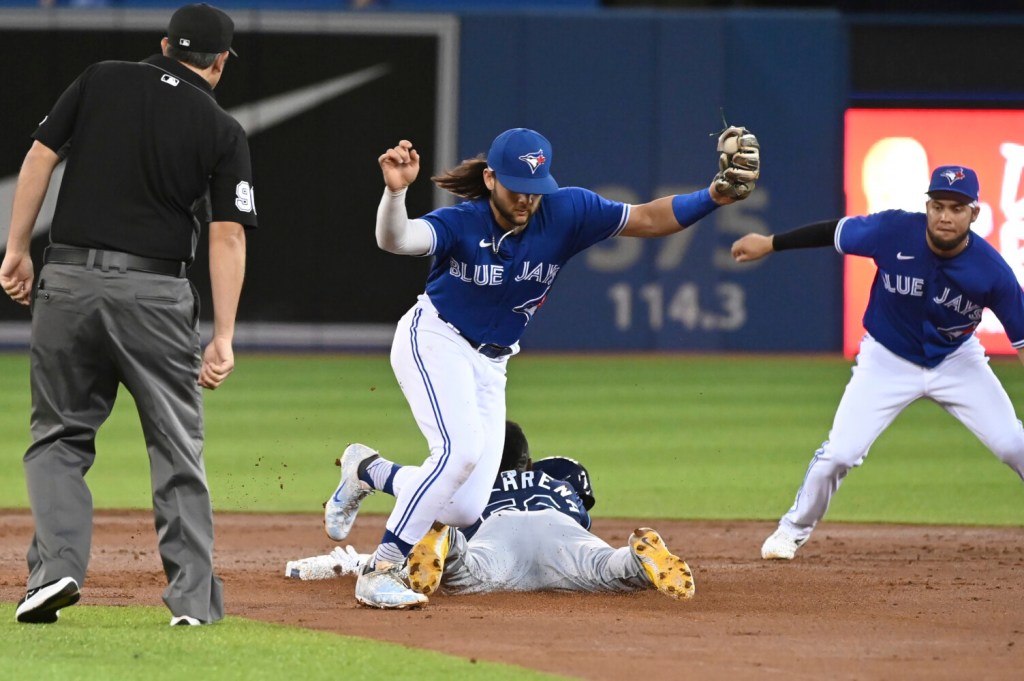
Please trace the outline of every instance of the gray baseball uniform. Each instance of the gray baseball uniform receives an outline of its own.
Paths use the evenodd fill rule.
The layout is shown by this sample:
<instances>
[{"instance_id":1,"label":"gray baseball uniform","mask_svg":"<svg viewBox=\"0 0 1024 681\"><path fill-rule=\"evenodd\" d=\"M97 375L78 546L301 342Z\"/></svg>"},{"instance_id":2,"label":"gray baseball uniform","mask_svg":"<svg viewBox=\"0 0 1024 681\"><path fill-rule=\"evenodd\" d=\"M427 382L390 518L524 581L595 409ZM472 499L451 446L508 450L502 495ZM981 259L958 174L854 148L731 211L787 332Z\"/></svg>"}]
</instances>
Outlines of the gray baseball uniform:
<instances>
[{"instance_id":1,"label":"gray baseball uniform","mask_svg":"<svg viewBox=\"0 0 1024 681\"><path fill-rule=\"evenodd\" d=\"M614 548L560 511L552 508L534 511L506 510L490 515L470 541L461 531L455 531L441 584L444 591L450 594L468 594L501 591L525 591L558 590L596 592L628 592L652 588L642 566L627 547Z\"/></svg>"},{"instance_id":2,"label":"gray baseball uniform","mask_svg":"<svg viewBox=\"0 0 1024 681\"><path fill-rule=\"evenodd\" d=\"M499 591L563 590L597 592L626 592L652 588L641 564L628 547L614 548L589 531L590 519L580 496L568 481L553 478L542 470L545 459L534 463L535 470L501 472L479 523L465 531L454 531L441 584L446 593L463 594Z\"/></svg>"}]
</instances>

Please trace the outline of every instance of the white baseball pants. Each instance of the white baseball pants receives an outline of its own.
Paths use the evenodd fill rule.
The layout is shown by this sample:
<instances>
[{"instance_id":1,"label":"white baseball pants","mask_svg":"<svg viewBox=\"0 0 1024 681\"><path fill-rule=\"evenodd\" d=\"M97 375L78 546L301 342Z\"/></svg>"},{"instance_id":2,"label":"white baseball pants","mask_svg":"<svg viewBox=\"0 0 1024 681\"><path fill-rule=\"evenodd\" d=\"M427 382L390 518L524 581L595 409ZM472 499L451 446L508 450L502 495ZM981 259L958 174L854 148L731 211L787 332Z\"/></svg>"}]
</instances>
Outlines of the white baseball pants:
<instances>
[{"instance_id":1,"label":"white baseball pants","mask_svg":"<svg viewBox=\"0 0 1024 681\"><path fill-rule=\"evenodd\" d=\"M831 499L849 470L862 464L875 440L908 405L920 398L931 399L964 424L1002 461L1024 479L1024 429L1006 392L989 366L989 360L977 338L972 337L936 367L927 369L904 360L865 334L851 377L840 402L829 437L815 453L793 505L780 521L780 526L796 539L806 539L826 512Z\"/></svg>"},{"instance_id":2,"label":"white baseball pants","mask_svg":"<svg viewBox=\"0 0 1024 681\"><path fill-rule=\"evenodd\" d=\"M439 318L428 297L421 294L416 304L399 320L391 354L391 364L416 421L428 444L430 455L421 466L404 466L394 480L396 504L386 524L387 529L407 543L416 544L427 532L434 521L458 527L473 525L483 511L497 475L504 443L506 411L505 396L507 357L492 359L478 353L454 330Z\"/></svg>"}]
</instances>

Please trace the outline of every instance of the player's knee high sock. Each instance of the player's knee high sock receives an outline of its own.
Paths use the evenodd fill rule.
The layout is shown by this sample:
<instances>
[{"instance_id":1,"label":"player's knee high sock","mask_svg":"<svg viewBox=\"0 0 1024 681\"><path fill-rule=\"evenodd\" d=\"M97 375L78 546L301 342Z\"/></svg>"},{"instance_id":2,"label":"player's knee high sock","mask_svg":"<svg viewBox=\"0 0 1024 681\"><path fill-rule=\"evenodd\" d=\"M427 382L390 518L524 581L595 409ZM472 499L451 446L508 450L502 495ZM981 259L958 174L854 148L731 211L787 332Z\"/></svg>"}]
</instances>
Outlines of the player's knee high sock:
<instances>
[{"instance_id":1,"label":"player's knee high sock","mask_svg":"<svg viewBox=\"0 0 1024 681\"><path fill-rule=\"evenodd\" d=\"M394 478L401 466L379 456L365 462L366 466L361 466L357 476L373 488L394 496L395 492L393 486Z\"/></svg>"},{"instance_id":2,"label":"player's knee high sock","mask_svg":"<svg viewBox=\"0 0 1024 681\"><path fill-rule=\"evenodd\" d=\"M385 531L380 544L374 554L372 561L372 565L377 565L378 561L384 561L393 564L399 564L403 562L413 547L413 545L403 541L389 531Z\"/></svg>"}]
</instances>

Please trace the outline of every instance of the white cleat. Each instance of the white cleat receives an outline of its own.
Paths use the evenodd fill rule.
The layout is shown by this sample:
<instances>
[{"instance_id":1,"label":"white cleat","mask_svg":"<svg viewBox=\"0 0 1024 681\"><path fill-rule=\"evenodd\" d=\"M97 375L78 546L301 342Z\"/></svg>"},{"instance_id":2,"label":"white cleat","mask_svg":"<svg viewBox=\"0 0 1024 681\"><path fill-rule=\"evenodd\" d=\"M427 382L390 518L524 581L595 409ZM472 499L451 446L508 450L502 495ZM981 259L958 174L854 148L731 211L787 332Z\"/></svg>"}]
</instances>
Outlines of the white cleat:
<instances>
[{"instance_id":1,"label":"white cleat","mask_svg":"<svg viewBox=\"0 0 1024 681\"><path fill-rule=\"evenodd\" d=\"M405 580L405 573L401 564L389 565L382 562L379 570L366 566L357 579L355 593L356 601L365 606L384 609L410 609L424 607L430 599L425 595L411 590Z\"/></svg>"},{"instance_id":2,"label":"white cleat","mask_svg":"<svg viewBox=\"0 0 1024 681\"><path fill-rule=\"evenodd\" d=\"M375 491L370 486L358 478L358 470L361 463L370 458L379 456L378 452L365 445L356 443L348 446L340 459L335 463L341 467L340 483L333 494L324 504L325 513L324 522L326 532L332 540L341 541L347 537L356 518L361 502Z\"/></svg>"},{"instance_id":3,"label":"white cleat","mask_svg":"<svg viewBox=\"0 0 1024 681\"><path fill-rule=\"evenodd\" d=\"M767 538L762 546L761 551L762 558L766 560L778 559L779 560L792 560L798 548L805 543L806 539L797 539L791 536L780 527L771 535Z\"/></svg>"}]
</instances>

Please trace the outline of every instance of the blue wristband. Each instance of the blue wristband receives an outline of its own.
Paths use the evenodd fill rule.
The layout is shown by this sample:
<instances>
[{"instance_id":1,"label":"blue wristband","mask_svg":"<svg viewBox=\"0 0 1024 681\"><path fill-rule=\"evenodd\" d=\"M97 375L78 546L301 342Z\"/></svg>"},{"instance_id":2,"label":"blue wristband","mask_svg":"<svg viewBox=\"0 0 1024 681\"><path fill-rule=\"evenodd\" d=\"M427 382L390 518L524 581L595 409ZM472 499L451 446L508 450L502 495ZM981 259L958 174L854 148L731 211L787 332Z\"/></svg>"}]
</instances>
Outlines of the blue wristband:
<instances>
[{"instance_id":1,"label":"blue wristband","mask_svg":"<svg viewBox=\"0 0 1024 681\"><path fill-rule=\"evenodd\" d=\"M684 227L690 226L716 209L719 205L711 198L710 189L706 188L690 194L675 195L672 200L672 207L675 218Z\"/></svg>"}]
</instances>

